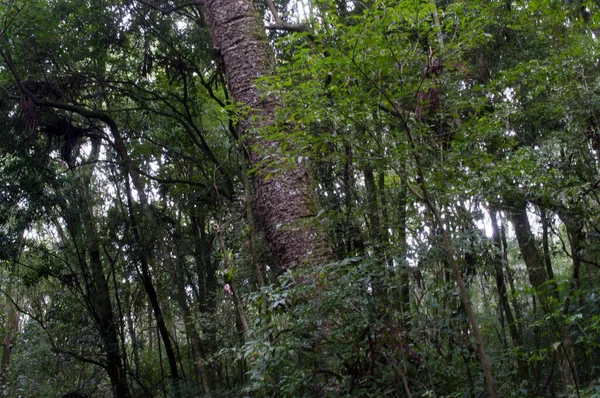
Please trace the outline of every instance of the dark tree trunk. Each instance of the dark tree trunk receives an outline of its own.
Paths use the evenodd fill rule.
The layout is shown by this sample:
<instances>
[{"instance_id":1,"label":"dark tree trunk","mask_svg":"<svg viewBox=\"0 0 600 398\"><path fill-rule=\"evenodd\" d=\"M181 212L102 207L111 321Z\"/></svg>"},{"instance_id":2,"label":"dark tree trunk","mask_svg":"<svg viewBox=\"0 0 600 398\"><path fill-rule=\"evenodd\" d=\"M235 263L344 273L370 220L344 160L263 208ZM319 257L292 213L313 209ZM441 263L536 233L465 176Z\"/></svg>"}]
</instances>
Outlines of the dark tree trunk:
<instances>
[{"instance_id":1,"label":"dark tree trunk","mask_svg":"<svg viewBox=\"0 0 600 398\"><path fill-rule=\"evenodd\" d=\"M492 227L492 238L496 251L494 257L494 265L497 289L500 302L503 311L505 315L506 319L514 345L518 347L521 343L521 337L517 327L516 322L509 304L508 295L506 287L503 268L502 249L501 239L499 229L497 218L497 211L493 209L490 212L491 223Z\"/></svg>"},{"instance_id":2,"label":"dark tree trunk","mask_svg":"<svg viewBox=\"0 0 600 398\"><path fill-rule=\"evenodd\" d=\"M164 344L174 389L173 393L177 398L180 394L179 387L179 375L176 357L160 303L150 270L148 253L151 246L151 231L154 231L157 224L150 206L145 190L145 186L138 172L133 168L131 159L120 131L114 120L106 118L105 122L108 124L114 139L114 146L121 161L125 180L127 204L130 226L133 233L135 251L134 255L138 261L137 273L149 299L160 336ZM137 212L133 202L132 185L138 195L141 211Z\"/></svg>"},{"instance_id":3,"label":"dark tree trunk","mask_svg":"<svg viewBox=\"0 0 600 398\"><path fill-rule=\"evenodd\" d=\"M404 176L402 176L402 182L400 187L400 191L398 195L398 216L397 221L398 239L397 244L400 249L401 260L400 267L400 298L401 302L400 307L402 312L406 327L410 328L410 271L407 259L408 246L407 239L407 228L406 226L408 215L407 207L408 203L408 192Z\"/></svg>"},{"instance_id":4,"label":"dark tree trunk","mask_svg":"<svg viewBox=\"0 0 600 398\"><path fill-rule=\"evenodd\" d=\"M259 168L254 180L255 192L255 212L257 224L264 230L268 244L281 271L309 262L313 264L326 262L330 255L330 247L322 233L323 229L315 219L318 209L313 183L305 160L301 156L292 167L286 160L280 141L268 140L261 136L261 131L275 124L276 112L279 102L275 96L264 95L256 86L256 79L273 73L274 61L271 48L268 43L263 24L252 0L205 0L203 6L210 28L213 45L222 59L233 101L248 106L251 110L250 114L239 123L245 138L245 143L249 153L251 166Z\"/></svg>"},{"instance_id":5,"label":"dark tree trunk","mask_svg":"<svg viewBox=\"0 0 600 398\"><path fill-rule=\"evenodd\" d=\"M374 247L376 252L380 252L382 246L381 231L381 226L379 212L378 195L373 168L368 162L363 168L363 172L367 199L367 213L369 220L370 226L371 246Z\"/></svg>"},{"instance_id":6,"label":"dark tree trunk","mask_svg":"<svg viewBox=\"0 0 600 398\"><path fill-rule=\"evenodd\" d=\"M203 333L203 344L205 355L208 357L216 352L217 348L217 329L213 320L217 306L217 295L218 283L216 274L218 265L213 261L211 253L214 239L214 235L206 232L206 222L204 217L202 208L190 208L189 213L191 224L191 231L194 247L194 256L196 263L196 273L198 278L197 289L194 289L197 293L198 306L203 318L210 320L204 324Z\"/></svg>"},{"instance_id":7,"label":"dark tree trunk","mask_svg":"<svg viewBox=\"0 0 600 398\"><path fill-rule=\"evenodd\" d=\"M514 228L517 241L523 257L531 284L536 290L546 307L544 311L548 312L547 302L552 288L547 284L548 278L542 256L536 244L536 242L531 230L526 208L526 201L512 203L509 212Z\"/></svg>"},{"instance_id":8,"label":"dark tree trunk","mask_svg":"<svg viewBox=\"0 0 600 398\"><path fill-rule=\"evenodd\" d=\"M90 181L100 150L100 143L95 141L92 145L92 153L88 160L88 166L83 170L80 194L78 198L78 208L74 210L66 208L62 210L66 214L71 213L73 217L68 220L70 231L74 240L83 239L88 255L92 281L89 287L89 301L90 311L97 324L104 347L106 362L106 368L111 384L113 396L117 398L126 398L130 397L127 381L125 368L118 340L118 324L115 319L108 281L104 273L104 269L100 252L100 244L93 214L92 201L89 189ZM82 272L87 273L86 259L81 258L81 266Z\"/></svg>"},{"instance_id":9,"label":"dark tree trunk","mask_svg":"<svg viewBox=\"0 0 600 398\"><path fill-rule=\"evenodd\" d=\"M191 343L194 360L194 367L199 371L201 381L203 385L206 396L211 397L211 389L206 369L204 363L205 360L199 333L196 328L190 307L187 301L187 294L185 288L185 279L183 275L183 267L179 259L177 266L173 263L170 253L165 242L161 240L161 248L164 264L168 271L170 276L172 285L175 291L176 299L184 325L185 332ZM181 260L181 254L176 257Z\"/></svg>"},{"instance_id":10,"label":"dark tree trunk","mask_svg":"<svg viewBox=\"0 0 600 398\"><path fill-rule=\"evenodd\" d=\"M7 372L10 361L11 354L14 338L18 331L18 322L19 316L16 307L12 300L14 300L14 291L13 276L15 269L16 261L11 261L10 269L9 270L10 274L8 278L3 278L7 281L7 286L5 286L6 304L6 315L5 334L3 343L2 360L0 370L0 380L3 386L7 381Z\"/></svg>"},{"instance_id":11,"label":"dark tree trunk","mask_svg":"<svg viewBox=\"0 0 600 398\"><path fill-rule=\"evenodd\" d=\"M509 303L508 293L505 282L504 269L504 263L502 253L502 242L497 217L497 211L494 209L490 209L490 215L492 230L492 238L495 250L494 257L494 264L496 284L500 303L503 314L504 313L514 347L521 349L522 342L521 335ZM527 365L523 363L522 359L518 358L518 368L522 379L527 380Z\"/></svg>"},{"instance_id":12,"label":"dark tree trunk","mask_svg":"<svg viewBox=\"0 0 600 398\"><path fill-rule=\"evenodd\" d=\"M555 290L553 286L549 281L542 255L536 244L527 215L527 205L525 201L512 201L510 204L510 213L518 243L528 272L531 285L535 288L537 297L544 314L549 315L556 309ZM561 344L558 348L558 362L560 371L563 381L566 386L573 385L577 386L578 380L578 376L573 349L568 328L556 326L555 332L561 336Z\"/></svg>"}]
</instances>

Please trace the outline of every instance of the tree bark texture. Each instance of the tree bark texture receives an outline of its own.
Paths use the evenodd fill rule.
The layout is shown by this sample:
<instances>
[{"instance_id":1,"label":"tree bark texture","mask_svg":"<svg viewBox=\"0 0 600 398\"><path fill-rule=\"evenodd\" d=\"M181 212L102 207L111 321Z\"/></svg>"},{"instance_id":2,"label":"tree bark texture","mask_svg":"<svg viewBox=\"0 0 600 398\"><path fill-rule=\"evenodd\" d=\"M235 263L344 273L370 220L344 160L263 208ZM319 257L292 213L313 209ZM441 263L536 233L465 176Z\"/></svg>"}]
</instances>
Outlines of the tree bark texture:
<instances>
[{"instance_id":1,"label":"tree bark texture","mask_svg":"<svg viewBox=\"0 0 600 398\"><path fill-rule=\"evenodd\" d=\"M275 96L262 93L256 85L256 79L273 74L274 62L272 51L268 43L262 20L256 10L252 0L206 0L203 5L210 28L213 45L224 66L233 101L249 107L250 113L239 123L248 150L251 166L258 170L254 180L255 192L255 218L259 227L263 228L268 243L280 272L307 262L324 264L330 256L330 247L322 235L320 226L315 219L318 207L312 179L305 161L297 161L294 166L287 165L280 141L266 139L260 134L267 128L274 125L279 101Z\"/></svg>"}]
</instances>

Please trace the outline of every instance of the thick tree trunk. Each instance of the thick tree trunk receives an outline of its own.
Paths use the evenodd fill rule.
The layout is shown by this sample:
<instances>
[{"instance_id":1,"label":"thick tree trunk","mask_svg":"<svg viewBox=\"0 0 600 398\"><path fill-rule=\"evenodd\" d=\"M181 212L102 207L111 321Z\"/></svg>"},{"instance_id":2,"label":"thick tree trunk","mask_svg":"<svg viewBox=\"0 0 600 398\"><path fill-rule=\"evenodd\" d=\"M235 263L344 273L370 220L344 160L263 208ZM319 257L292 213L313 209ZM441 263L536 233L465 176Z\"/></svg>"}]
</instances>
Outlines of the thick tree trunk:
<instances>
[{"instance_id":1,"label":"thick tree trunk","mask_svg":"<svg viewBox=\"0 0 600 398\"><path fill-rule=\"evenodd\" d=\"M251 110L248 116L240 122L249 154L251 166L258 169L254 182L255 190L255 216L257 223L265 232L266 238L280 271L292 268L307 262L314 264L326 262L330 255L330 247L322 235L322 229L315 219L318 208L312 180L305 161L301 156L292 167L287 163L280 141L268 140L261 135L262 131L275 124L276 112L279 102L275 96L262 93L256 86L256 79L273 74L274 66L272 51L268 43L263 24L252 0L207 0L202 4L209 24L214 48L222 59L233 101L248 106Z\"/></svg>"}]
</instances>

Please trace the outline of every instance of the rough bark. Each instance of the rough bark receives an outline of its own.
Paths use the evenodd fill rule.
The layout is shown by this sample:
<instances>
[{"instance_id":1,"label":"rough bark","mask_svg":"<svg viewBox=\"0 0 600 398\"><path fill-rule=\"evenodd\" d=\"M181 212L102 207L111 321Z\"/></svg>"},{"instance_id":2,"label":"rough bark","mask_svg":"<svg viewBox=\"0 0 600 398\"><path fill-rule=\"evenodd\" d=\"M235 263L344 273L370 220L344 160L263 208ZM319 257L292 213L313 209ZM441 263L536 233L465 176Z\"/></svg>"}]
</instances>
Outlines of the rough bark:
<instances>
[{"instance_id":1,"label":"rough bark","mask_svg":"<svg viewBox=\"0 0 600 398\"><path fill-rule=\"evenodd\" d=\"M302 157L292 166L286 161L280 141L266 139L262 133L275 124L276 112L279 102L275 96L262 93L256 85L256 79L273 74L274 64L272 51L268 43L263 24L252 0L207 0L202 4L210 27L213 45L224 66L233 102L243 104L251 110L247 116L240 121L241 130L244 135L251 166L258 170L254 180L255 194L255 218L259 226L264 230L266 238L280 271L286 270L305 263L325 263L329 257L330 249L326 239L321 236L321 228L316 220L317 204L312 180L306 163Z\"/></svg>"}]
</instances>

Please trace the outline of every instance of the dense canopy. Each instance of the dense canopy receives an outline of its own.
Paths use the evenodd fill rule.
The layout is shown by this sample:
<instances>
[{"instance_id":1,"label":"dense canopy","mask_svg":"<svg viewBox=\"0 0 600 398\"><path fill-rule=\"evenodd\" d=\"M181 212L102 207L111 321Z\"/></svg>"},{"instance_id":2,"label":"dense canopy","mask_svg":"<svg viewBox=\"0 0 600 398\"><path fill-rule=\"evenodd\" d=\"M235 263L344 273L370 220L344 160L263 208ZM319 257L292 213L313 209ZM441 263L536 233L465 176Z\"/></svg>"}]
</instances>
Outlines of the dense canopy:
<instances>
[{"instance_id":1,"label":"dense canopy","mask_svg":"<svg viewBox=\"0 0 600 398\"><path fill-rule=\"evenodd\" d=\"M448 397L599 396L600 387L600 1L582 0L361 0L0 0L0 384L5 397Z\"/></svg>"}]
</instances>

